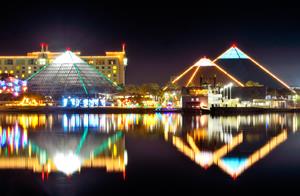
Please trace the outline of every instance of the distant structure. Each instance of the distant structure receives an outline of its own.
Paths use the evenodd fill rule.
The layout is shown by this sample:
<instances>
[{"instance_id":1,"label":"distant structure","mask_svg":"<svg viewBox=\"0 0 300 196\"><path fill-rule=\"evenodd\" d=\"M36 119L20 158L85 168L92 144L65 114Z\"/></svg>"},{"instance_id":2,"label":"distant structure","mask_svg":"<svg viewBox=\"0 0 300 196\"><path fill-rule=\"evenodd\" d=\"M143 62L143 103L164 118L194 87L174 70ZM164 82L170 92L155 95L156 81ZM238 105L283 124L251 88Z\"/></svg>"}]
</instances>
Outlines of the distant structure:
<instances>
[{"instance_id":1,"label":"distant structure","mask_svg":"<svg viewBox=\"0 0 300 196\"><path fill-rule=\"evenodd\" d=\"M48 50L48 45L44 43L41 43L41 50L34 52L30 52L23 56L0 56L0 74L3 73L11 74L15 77L23 80L28 78L32 75L37 72L44 66L53 62L55 58L62 54L64 52L52 52ZM125 72L127 64L127 59L125 49L125 43L122 46L122 51L106 52L104 56L82 56L80 52L73 52L78 56L84 61L95 68L102 73L117 85L125 85Z\"/></svg>"},{"instance_id":2,"label":"distant structure","mask_svg":"<svg viewBox=\"0 0 300 196\"><path fill-rule=\"evenodd\" d=\"M289 85L269 70L248 55L242 51L234 45L228 49L214 60L212 61L204 57L189 67L175 78L171 80L171 84L167 85L164 89L165 91L170 86L174 84L179 84L184 87L195 86L202 86L209 85L212 87L222 87L222 85L225 85L230 82L235 86L243 87L250 86L247 84L251 84L253 86L263 86L268 88L272 88L276 89L283 88L287 89L293 93L295 92ZM181 82L186 81L185 84Z\"/></svg>"},{"instance_id":3,"label":"distant structure","mask_svg":"<svg viewBox=\"0 0 300 196\"><path fill-rule=\"evenodd\" d=\"M232 83L236 86L244 87L244 84L221 67L209 59L205 57L203 57L198 61L183 72L171 81L172 84L177 83L184 81L183 78L187 79L185 83L181 83L182 86L187 87L192 86L205 87L209 86L214 87L222 87L228 83ZM169 87L167 86L163 89L165 90Z\"/></svg>"},{"instance_id":4,"label":"distant structure","mask_svg":"<svg viewBox=\"0 0 300 196\"><path fill-rule=\"evenodd\" d=\"M55 99L59 99L62 97L97 97L99 93L112 93L122 89L114 83L108 78L94 67L87 63L70 51L66 51L55 59L51 64L46 64L35 73L28 78L28 88L30 93L34 93L46 96L50 96Z\"/></svg>"},{"instance_id":5,"label":"distant structure","mask_svg":"<svg viewBox=\"0 0 300 196\"><path fill-rule=\"evenodd\" d=\"M213 61L219 65L234 76L236 78L245 84L248 82L267 87L268 88L272 88L276 89L285 88L293 92L296 92L285 82L265 67L244 52L239 49L236 45L232 45L232 46Z\"/></svg>"}]
</instances>

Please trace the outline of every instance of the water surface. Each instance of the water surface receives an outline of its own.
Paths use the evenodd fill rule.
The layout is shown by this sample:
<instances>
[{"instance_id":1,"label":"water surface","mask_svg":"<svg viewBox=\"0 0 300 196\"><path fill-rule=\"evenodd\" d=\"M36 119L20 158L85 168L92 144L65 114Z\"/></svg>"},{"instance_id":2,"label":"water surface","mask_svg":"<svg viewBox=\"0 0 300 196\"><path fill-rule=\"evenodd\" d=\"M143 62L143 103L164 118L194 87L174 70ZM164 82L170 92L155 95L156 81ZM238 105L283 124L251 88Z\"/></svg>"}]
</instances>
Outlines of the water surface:
<instances>
[{"instance_id":1,"label":"water surface","mask_svg":"<svg viewBox=\"0 0 300 196\"><path fill-rule=\"evenodd\" d=\"M44 195L99 195L103 193L154 193L158 194L164 192L168 193L180 191L189 192L251 193L281 191L285 192L292 191L297 188L297 183L300 176L299 140L300 114L272 114L222 117L212 117L208 115L156 114L0 114L0 181L1 195L31 194Z\"/></svg>"}]
</instances>

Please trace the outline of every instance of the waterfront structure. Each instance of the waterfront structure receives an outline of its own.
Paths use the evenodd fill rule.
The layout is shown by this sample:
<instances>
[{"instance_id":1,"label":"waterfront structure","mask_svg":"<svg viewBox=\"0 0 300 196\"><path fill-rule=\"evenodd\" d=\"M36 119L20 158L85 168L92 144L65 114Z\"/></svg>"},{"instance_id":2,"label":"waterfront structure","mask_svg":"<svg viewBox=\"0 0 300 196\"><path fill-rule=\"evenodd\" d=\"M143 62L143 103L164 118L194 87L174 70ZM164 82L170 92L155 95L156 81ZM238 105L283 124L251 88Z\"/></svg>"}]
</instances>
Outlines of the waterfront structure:
<instances>
[{"instance_id":1,"label":"waterfront structure","mask_svg":"<svg viewBox=\"0 0 300 196\"><path fill-rule=\"evenodd\" d=\"M183 80L188 81L180 86L188 87L192 84L198 86L202 86L206 84L213 86L218 86L217 84L225 85L230 82L223 79L225 78L230 79L234 86L240 87L244 87L249 86L249 83L253 84L256 86L263 86L275 89L284 88L295 94L295 91L285 82L265 67L259 63L251 57L242 51L235 45L233 46L216 58L215 60L211 61L209 59L203 58L198 61L176 77L171 80L171 85L176 83L177 84ZM217 74L216 70L220 73L223 75ZM170 84L163 89L166 90Z\"/></svg>"},{"instance_id":2,"label":"waterfront structure","mask_svg":"<svg viewBox=\"0 0 300 196\"><path fill-rule=\"evenodd\" d=\"M28 78L28 84L29 92L52 97L55 99L59 99L62 97L85 97L83 98L98 97L98 93L110 93L116 92L122 89L114 83L108 78L92 66L84 61L80 58L70 51L66 51L66 52L57 57L51 64L46 64L35 73Z\"/></svg>"},{"instance_id":3,"label":"waterfront structure","mask_svg":"<svg viewBox=\"0 0 300 196\"><path fill-rule=\"evenodd\" d=\"M285 82L277 76L264 66L259 63L251 57L241 50L235 45L232 45L231 47L215 59L214 62L221 66L224 69L230 73L236 78L248 87L247 82L255 83L257 87L258 86L264 86L270 88L276 89L285 88L294 93L296 92Z\"/></svg>"},{"instance_id":4,"label":"waterfront structure","mask_svg":"<svg viewBox=\"0 0 300 196\"><path fill-rule=\"evenodd\" d=\"M55 59L57 57L64 53L62 52L52 52L48 50L48 45L43 43L42 42L40 51L30 52L25 55L15 56L11 55L7 56L0 56L0 73L7 73L12 75L17 78L25 80L37 72L44 66L47 64L51 64ZM125 85L125 72L127 64L127 60L124 43L121 51L106 52L105 55L81 55L81 52L78 51L74 53L87 63L92 66L116 84L119 85Z\"/></svg>"},{"instance_id":5,"label":"waterfront structure","mask_svg":"<svg viewBox=\"0 0 300 196\"><path fill-rule=\"evenodd\" d=\"M171 84L180 83L178 82L184 78L184 77L188 76L187 81L187 82L181 85L187 87L192 86L199 86L207 88L208 86L217 87L221 87L229 83L233 83L235 86L239 86L244 87L244 84L221 67L209 59L205 57L203 57L198 61L183 72L171 81ZM165 90L170 86L167 86L163 88Z\"/></svg>"}]
</instances>

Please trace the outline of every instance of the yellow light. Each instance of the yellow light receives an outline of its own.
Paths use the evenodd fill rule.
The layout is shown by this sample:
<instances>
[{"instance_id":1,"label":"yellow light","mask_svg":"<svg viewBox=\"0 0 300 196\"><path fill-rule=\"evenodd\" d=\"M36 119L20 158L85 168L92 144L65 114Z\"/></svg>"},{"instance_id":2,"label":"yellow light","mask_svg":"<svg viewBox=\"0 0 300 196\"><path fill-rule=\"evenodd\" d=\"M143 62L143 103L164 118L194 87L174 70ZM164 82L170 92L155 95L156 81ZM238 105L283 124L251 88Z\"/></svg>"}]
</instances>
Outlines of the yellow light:
<instances>
[{"instance_id":1,"label":"yellow light","mask_svg":"<svg viewBox=\"0 0 300 196\"><path fill-rule=\"evenodd\" d=\"M15 72L12 70L10 70L10 73L13 74Z\"/></svg>"},{"instance_id":2,"label":"yellow light","mask_svg":"<svg viewBox=\"0 0 300 196\"><path fill-rule=\"evenodd\" d=\"M191 77L186 85L187 88L188 86L192 81L194 78L200 67L201 66L198 66Z\"/></svg>"},{"instance_id":3,"label":"yellow light","mask_svg":"<svg viewBox=\"0 0 300 196\"><path fill-rule=\"evenodd\" d=\"M117 71L115 70L113 70L114 75Z\"/></svg>"},{"instance_id":4,"label":"yellow light","mask_svg":"<svg viewBox=\"0 0 300 196\"><path fill-rule=\"evenodd\" d=\"M113 69L117 69L117 65L116 67L114 64Z\"/></svg>"},{"instance_id":5,"label":"yellow light","mask_svg":"<svg viewBox=\"0 0 300 196\"><path fill-rule=\"evenodd\" d=\"M2 70L0 70L0 75L2 72Z\"/></svg>"},{"instance_id":6,"label":"yellow light","mask_svg":"<svg viewBox=\"0 0 300 196\"><path fill-rule=\"evenodd\" d=\"M31 74L31 70L29 70L28 73Z\"/></svg>"},{"instance_id":7,"label":"yellow light","mask_svg":"<svg viewBox=\"0 0 300 196\"><path fill-rule=\"evenodd\" d=\"M23 79L25 77L23 73L22 76Z\"/></svg>"},{"instance_id":8,"label":"yellow light","mask_svg":"<svg viewBox=\"0 0 300 196\"><path fill-rule=\"evenodd\" d=\"M111 74L106 75L109 77L111 77Z\"/></svg>"}]
</instances>

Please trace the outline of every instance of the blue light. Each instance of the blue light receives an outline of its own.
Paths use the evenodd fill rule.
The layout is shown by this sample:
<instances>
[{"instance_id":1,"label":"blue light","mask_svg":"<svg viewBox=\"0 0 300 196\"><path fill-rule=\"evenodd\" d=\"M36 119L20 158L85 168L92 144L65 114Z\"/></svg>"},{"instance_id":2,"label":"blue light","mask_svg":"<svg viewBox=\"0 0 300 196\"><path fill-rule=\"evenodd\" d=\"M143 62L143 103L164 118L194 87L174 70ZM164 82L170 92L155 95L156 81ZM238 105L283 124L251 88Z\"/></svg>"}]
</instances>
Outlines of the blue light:
<instances>
[{"instance_id":1,"label":"blue light","mask_svg":"<svg viewBox=\"0 0 300 196\"><path fill-rule=\"evenodd\" d=\"M16 92L20 92L21 89L20 86L15 86L14 89Z\"/></svg>"},{"instance_id":2,"label":"blue light","mask_svg":"<svg viewBox=\"0 0 300 196\"><path fill-rule=\"evenodd\" d=\"M88 107L89 105L89 100L87 99L83 99L83 107Z\"/></svg>"},{"instance_id":3,"label":"blue light","mask_svg":"<svg viewBox=\"0 0 300 196\"><path fill-rule=\"evenodd\" d=\"M68 99L67 98L63 98L63 107L66 107L68 103Z\"/></svg>"},{"instance_id":4,"label":"blue light","mask_svg":"<svg viewBox=\"0 0 300 196\"><path fill-rule=\"evenodd\" d=\"M1 140L2 138L1 142L1 146L4 146L6 142L6 130L3 130L2 136Z\"/></svg>"},{"instance_id":5,"label":"blue light","mask_svg":"<svg viewBox=\"0 0 300 196\"><path fill-rule=\"evenodd\" d=\"M20 80L16 79L14 81L15 85L18 85L19 81Z\"/></svg>"},{"instance_id":6,"label":"blue light","mask_svg":"<svg viewBox=\"0 0 300 196\"><path fill-rule=\"evenodd\" d=\"M230 157L224 157L226 158L222 158L222 162L231 170L234 171L238 171L240 168L245 166L247 161L247 158Z\"/></svg>"},{"instance_id":7,"label":"blue light","mask_svg":"<svg viewBox=\"0 0 300 196\"><path fill-rule=\"evenodd\" d=\"M229 49L219 57L217 58L220 59L248 59L248 56L243 52L239 49L235 47L232 47Z\"/></svg>"}]
</instances>

